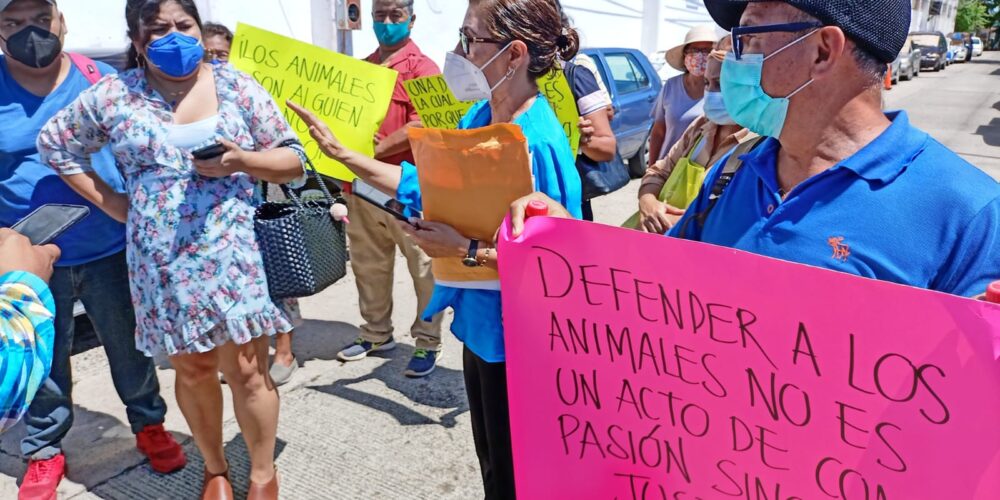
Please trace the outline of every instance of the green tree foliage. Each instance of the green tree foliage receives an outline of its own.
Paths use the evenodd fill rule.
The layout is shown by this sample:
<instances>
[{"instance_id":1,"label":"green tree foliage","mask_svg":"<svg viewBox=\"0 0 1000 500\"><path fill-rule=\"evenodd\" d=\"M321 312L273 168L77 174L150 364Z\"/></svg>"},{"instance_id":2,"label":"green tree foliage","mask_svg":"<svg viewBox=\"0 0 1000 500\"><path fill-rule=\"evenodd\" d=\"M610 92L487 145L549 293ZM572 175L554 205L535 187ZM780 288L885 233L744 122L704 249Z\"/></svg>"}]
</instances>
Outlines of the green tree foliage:
<instances>
[{"instance_id":1,"label":"green tree foliage","mask_svg":"<svg viewBox=\"0 0 1000 500\"><path fill-rule=\"evenodd\" d=\"M979 2L985 6L987 18L986 27L996 26L1000 26L1000 0L982 0Z\"/></svg>"},{"instance_id":2,"label":"green tree foliage","mask_svg":"<svg viewBox=\"0 0 1000 500\"><path fill-rule=\"evenodd\" d=\"M988 7L983 0L960 0L956 17L955 32L971 32L986 27L991 19L988 11ZM994 0L987 3L998 3Z\"/></svg>"}]
</instances>

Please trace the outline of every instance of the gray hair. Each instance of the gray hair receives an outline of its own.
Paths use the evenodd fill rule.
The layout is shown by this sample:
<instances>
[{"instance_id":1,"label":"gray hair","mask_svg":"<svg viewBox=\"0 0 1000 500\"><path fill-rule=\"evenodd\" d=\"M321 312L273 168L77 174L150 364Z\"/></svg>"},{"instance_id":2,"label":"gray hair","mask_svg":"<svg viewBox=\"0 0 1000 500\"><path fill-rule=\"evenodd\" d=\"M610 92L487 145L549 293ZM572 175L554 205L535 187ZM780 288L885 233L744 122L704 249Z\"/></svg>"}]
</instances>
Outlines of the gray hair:
<instances>
[{"instance_id":1,"label":"gray hair","mask_svg":"<svg viewBox=\"0 0 1000 500\"><path fill-rule=\"evenodd\" d=\"M374 5L380 1L392 2L397 8L403 9L411 15L414 13L414 0L373 0L373 8L374 10Z\"/></svg>"}]
</instances>

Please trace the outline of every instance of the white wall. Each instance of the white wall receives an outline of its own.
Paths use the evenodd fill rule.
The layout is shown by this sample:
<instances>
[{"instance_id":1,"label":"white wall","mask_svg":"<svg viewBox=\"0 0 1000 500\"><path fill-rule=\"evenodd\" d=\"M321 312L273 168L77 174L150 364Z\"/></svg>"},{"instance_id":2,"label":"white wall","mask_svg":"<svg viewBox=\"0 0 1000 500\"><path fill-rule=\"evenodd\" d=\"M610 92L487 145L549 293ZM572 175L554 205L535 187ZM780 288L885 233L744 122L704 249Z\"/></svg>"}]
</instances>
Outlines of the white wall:
<instances>
[{"instance_id":1,"label":"white wall","mask_svg":"<svg viewBox=\"0 0 1000 500\"><path fill-rule=\"evenodd\" d=\"M640 49L648 54L667 49L681 42L686 31L694 25L712 22L701 0L563 0L563 5L580 33L583 47L620 47ZM239 21L306 41L312 42L310 0L196 0L204 20L218 22L234 28ZM124 18L125 0L62 0L59 5L66 17L70 32L67 38L67 49L99 55L122 50L127 46L126 27ZM446 52L454 48L467 4L462 0L414 0L417 21L413 36L424 52L441 65ZM377 46L369 14L373 0L362 0L363 30L353 33L354 55L361 57L373 51ZM659 12L651 14L656 21L643 23L643 10L647 9Z\"/></svg>"}]
</instances>

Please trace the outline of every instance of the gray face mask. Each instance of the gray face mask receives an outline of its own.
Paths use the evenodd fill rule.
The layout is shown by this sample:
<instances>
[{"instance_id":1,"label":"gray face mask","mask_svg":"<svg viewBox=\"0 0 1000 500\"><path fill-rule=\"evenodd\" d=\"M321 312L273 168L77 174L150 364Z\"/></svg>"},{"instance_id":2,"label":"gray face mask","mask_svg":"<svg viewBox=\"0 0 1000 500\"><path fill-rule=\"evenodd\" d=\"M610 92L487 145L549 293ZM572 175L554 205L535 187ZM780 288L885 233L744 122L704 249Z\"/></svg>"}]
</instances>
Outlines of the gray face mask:
<instances>
[{"instance_id":1,"label":"gray face mask","mask_svg":"<svg viewBox=\"0 0 1000 500\"><path fill-rule=\"evenodd\" d=\"M35 68L44 68L56 61L62 52L62 43L57 35L46 30L35 26L29 26L5 40L7 47L7 55L13 59L27 66Z\"/></svg>"}]
</instances>

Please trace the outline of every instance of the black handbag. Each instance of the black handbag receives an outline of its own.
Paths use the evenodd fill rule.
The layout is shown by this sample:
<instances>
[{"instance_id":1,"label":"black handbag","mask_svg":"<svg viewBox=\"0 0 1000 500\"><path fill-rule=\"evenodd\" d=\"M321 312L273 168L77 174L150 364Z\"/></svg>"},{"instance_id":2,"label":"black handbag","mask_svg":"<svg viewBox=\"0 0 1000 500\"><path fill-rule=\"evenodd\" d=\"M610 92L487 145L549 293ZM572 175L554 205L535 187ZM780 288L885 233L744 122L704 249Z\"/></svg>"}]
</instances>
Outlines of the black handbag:
<instances>
[{"instance_id":1,"label":"black handbag","mask_svg":"<svg viewBox=\"0 0 1000 500\"><path fill-rule=\"evenodd\" d=\"M286 186L281 186L287 200L277 201L266 201L255 211L254 226L262 257L270 296L275 299L296 298L315 295L345 276L348 257L344 223L335 221L329 211L336 201L310 161L306 173L316 179L323 193L323 197L302 197Z\"/></svg>"},{"instance_id":2,"label":"black handbag","mask_svg":"<svg viewBox=\"0 0 1000 500\"><path fill-rule=\"evenodd\" d=\"M577 157L576 166L582 182L582 200L588 200L614 192L626 186L631 180L628 169L616 148L615 156L612 160L605 162L598 162L591 159L581 152ZM570 63L565 64L564 73L571 86L573 85L577 65Z\"/></svg>"},{"instance_id":3,"label":"black handbag","mask_svg":"<svg viewBox=\"0 0 1000 500\"><path fill-rule=\"evenodd\" d=\"M616 149L615 156L611 161L603 162L596 162L582 153L578 156L576 164L582 183L583 199L588 200L614 192L626 186L631 180L627 167Z\"/></svg>"}]
</instances>

